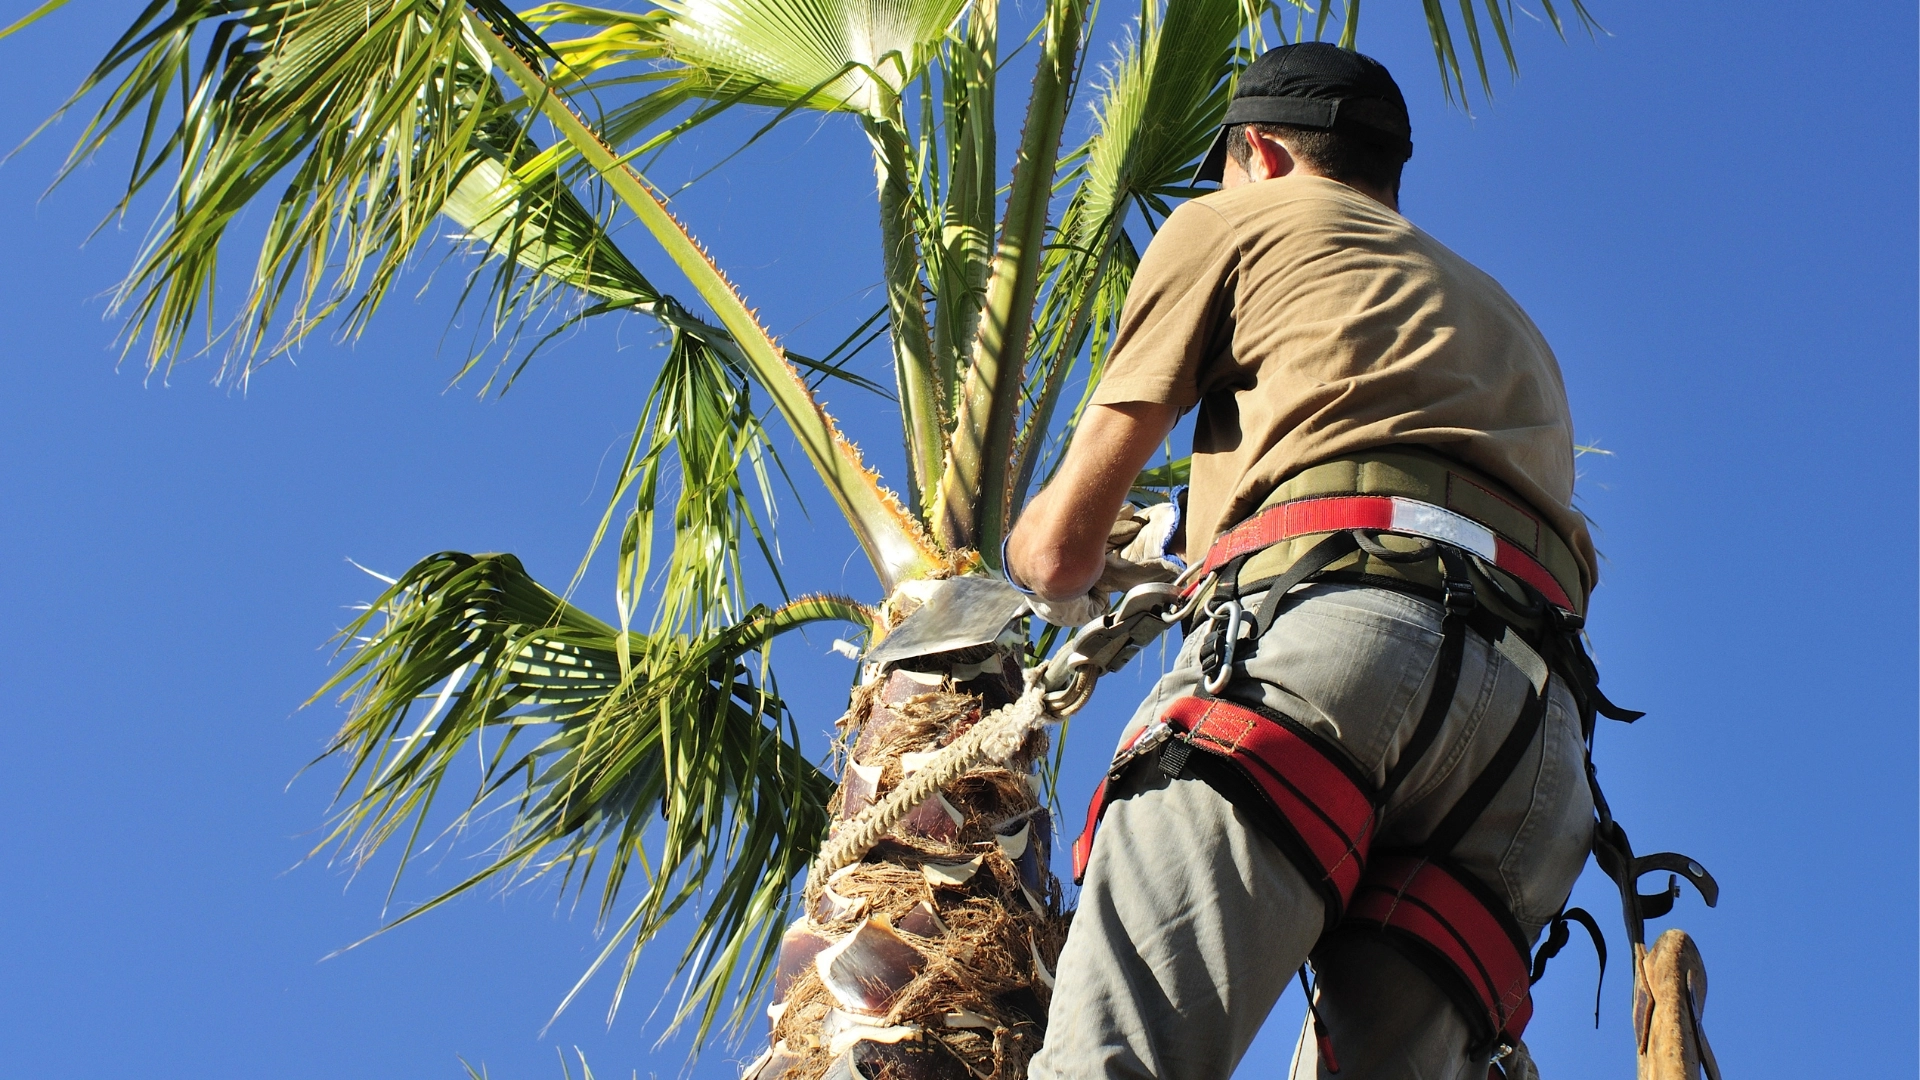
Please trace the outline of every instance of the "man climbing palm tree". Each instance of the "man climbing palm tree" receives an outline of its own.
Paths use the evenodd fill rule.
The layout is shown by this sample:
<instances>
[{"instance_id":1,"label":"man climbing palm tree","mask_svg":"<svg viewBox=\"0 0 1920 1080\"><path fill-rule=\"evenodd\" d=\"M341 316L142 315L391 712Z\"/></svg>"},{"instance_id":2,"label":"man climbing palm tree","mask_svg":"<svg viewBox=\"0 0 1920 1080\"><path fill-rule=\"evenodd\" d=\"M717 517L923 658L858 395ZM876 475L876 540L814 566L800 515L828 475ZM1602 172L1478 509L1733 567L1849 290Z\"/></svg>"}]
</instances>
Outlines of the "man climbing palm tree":
<instances>
[{"instance_id":1,"label":"man climbing palm tree","mask_svg":"<svg viewBox=\"0 0 1920 1080\"><path fill-rule=\"evenodd\" d=\"M1479 1077L1514 1052L1528 1012L1526 947L1560 911L1589 850L1594 815L1582 730L1600 699L1574 638L1594 576L1591 542L1572 501L1574 443L1560 372L1539 331L1500 286L1398 214L1399 175L1412 150L1406 104L1385 67L1350 50L1309 42L1271 50L1245 71L1199 180L1221 180L1222 191L1185 204L1164 224L1138 267L1108 366L1057 477L1028 507L1009 540L1008 577L1050 600L1084 595L1104 570L1108 530L1134 478L1186 410L1198 408L1184 551L1206 583L1179 658L1135 714L1088 825L1105 816L1059 973L1037 1077L1228 1078L1292 976L1311 955L1318 980L1293 1076Z\"/></svg>"},{"instance_id":2,"label":"man climbing palm tree","mask_svg":"<svg viewBox=\"0 0 1920 1080\"><path fill-rule=\"evenodd\" d=\"M692 919L673 1024L746 1023L771 989L769 1045L751 1075L1018 1079L1041 1042L1062 924L1035 728L1078 709L1096 679L1180 612L1206 627L1123 745L1114 825L1093 867L1048 1069L1224 1074L1279 990L1276 973L1313 950L1324 972L1321 1062L1495 1056L1516 1043L1527 1014L1526 940L1551 918L1582 856L1588 813L1575 773L1599 698L1576 637L1593 561L1571 498L1570 428L1551 354L1505 293L1393 212L1410 133L1400 92L1379 66L1333 46L1296 46L1241 69L1270 31L1301 39L1309 7L1196 0L1141 5L1132 42L1100 90L1093 135L1062 154L1097 4L1048 0L1031 30L1039 52L1010 180L1000 184L995 97L1004 66L1000 5L949 0L663 0L633 12L553 0L518 13L499 0L155 0L75 94L103 96L67 167L78 167L124 124L143 126L126 200L164 179L171 197L118 297L155 370L177 358L191 328L233 334L235 380L339 312L357 334L445 217L482 264L474 281L503 343L557 303L577 321L627 312L655 320L668 345L590 548L618 539L612 622L568 602L507 553L429 555L399 576L343 633L354 649L331 682L350 707L330 750L349 763L331 839L358 865L396 838L405 868L469 746L486 764L453 822L507 821L485 864L402 921L486 882L556 872L575 888L600 873L600 914L616 927L584 980L621 951L615 1005L642 949L684 912ZM784 348L637 162L736 105L847 116L869 141L877 180L885 304L820 360ZM769 608L748 602L742 553L770 545L775 413L869 557L879 603L812 594ZM1130 484L1163 489L1182 466L1135 475L1180 411L1201 405L1189 546L1202 585L1181 593L1140 568L1100 575L1101 543ZM809 759L768 664L773 639L824 620L853 623L869 644L843 720L839 781ZM866 338L890 341L905 458L904 499L886 488L820 401L820 379L880 390L844 367ZM1015 574L1064 603L1022 603L996 582L1009 512L1052 467L1064 388L1112 357L1084 435L1013 546ZM229 228L259 203L273 206L250 284L231 323L210 313ZM1621 887L1632 941L1659 906L1631 889L1644 866L1712 880L1671 852L1635 861L1601 803L1595 847ZM1219 135L1200 173L1232 189L1175 212L1140 271L1127 216L1165 217L1199 151ZM1399 978L1390 1010L1371 998L1395 966L1366 928L1406 939L1437 981L1420 998ZM1031 646L1024 610L1076 627L1106 603L1087 592L1095 577L1137 589L1110 620ZM692 292L676 300L621 249L620 230L664 254ZM1427 25L1449 94L1468 90L1444 13L1428 4ZM1159 506L1128 518L1130 556L1167 538ZM1474 66L1490 90L1474 14L1461 9ZM1540 780L1527 800L1502 789L1516 769ZM1485 11L1511 65L1502 4ZM1339 20L1343 47L1357 34L1355 3Z\"/></svg>"}]
</instances>

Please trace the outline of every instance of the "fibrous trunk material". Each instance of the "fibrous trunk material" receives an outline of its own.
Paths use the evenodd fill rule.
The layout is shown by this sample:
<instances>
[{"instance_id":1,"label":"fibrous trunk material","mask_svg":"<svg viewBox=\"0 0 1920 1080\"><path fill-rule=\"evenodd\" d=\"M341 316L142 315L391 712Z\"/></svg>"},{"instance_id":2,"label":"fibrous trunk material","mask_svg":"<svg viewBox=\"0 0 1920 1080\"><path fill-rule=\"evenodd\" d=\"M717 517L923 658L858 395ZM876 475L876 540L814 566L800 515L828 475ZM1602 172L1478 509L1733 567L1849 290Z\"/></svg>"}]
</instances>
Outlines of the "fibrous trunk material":
<instances>
[{"instance_id":1,"label":"fibrous trunk material","mask_svg":"<svg viewBox=\"0 0 1920 1080\"><path fill-rule=\"evenodd\" d=\"M972 769L911 812L858 863L806 884L802 915L784 933L770 1010L770 1047L742 1073L744 1080L1019 1080L1042 1040L1055 962L1067 928L1060 887L1050 868L1053 821L1039 797L1036 763L1046 752L1046 736L1037 733L1013 760ZM836 828L862 811L990 711L1014 700L1022 689L1019 664L1007 650L983 647L898 664L856 688L841 734L849 748L832 809Z\"/></svg>"}]
</instances>

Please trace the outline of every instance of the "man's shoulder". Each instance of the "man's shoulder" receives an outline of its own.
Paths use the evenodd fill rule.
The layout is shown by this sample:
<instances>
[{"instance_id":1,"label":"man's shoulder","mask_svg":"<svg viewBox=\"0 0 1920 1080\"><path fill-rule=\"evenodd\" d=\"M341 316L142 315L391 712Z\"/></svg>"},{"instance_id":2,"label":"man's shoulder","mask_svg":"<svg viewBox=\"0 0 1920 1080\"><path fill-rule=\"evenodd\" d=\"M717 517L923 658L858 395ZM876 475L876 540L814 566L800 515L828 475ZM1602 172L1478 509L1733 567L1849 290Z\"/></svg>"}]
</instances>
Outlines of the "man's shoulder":
<instances>
[{"instance_id":1,"label":"man's shoulder","mask_svg":"<svg viewBox=\"0 0 1920 1080\"><path fill-rule=\"evenodd\" d=\"M1412 228L1399 214L1339 181L1313 175L1297 174L1208 193L1182 206L1201 208L1236 232L1261 231L1272 228L1323 222L1366 220Z\"/></svg>"}]
</instances>

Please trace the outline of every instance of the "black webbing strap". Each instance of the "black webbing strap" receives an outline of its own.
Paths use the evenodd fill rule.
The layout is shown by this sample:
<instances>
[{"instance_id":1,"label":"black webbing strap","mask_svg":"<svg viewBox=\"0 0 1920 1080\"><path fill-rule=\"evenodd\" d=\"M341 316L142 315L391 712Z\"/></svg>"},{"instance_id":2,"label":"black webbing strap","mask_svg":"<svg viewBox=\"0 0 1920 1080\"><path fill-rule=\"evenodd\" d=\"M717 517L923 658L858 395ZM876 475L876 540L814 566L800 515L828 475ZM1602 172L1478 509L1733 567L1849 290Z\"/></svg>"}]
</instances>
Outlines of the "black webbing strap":
<instances>
[{"instance_id":1,"label":"black webbing strap","mask_svg":"<svg viewBox=\"0 0 1920 1080\"><path fill-rule=\"evenodd\" d=\"M1564 908L1550 921L1548 938L1534 954L1529 981L1530 985L1535 984L1543 977L1549 960L1558 955L1570 939L1569 921L1579 923L1587 932L1597 956L1599 975L1596 985L1594 1017L1596 1029L1599 1025L1601 998L1608 957L1605 939L1594 917L1581 907Z\"/></svg>"},{"instance_id":2,"label":"black webbing strap","mask_svg":"<svg viewBox=\"0 0 1920 1080\"><path fill-rule=\"evenodd\" d=\"M1307 1001L1319 1055L1329 1074L1339 1074L1341 1070L1334 1049L1329 1030L1318 1008L1314 985L1308 979L1308 967L1303 963L1297 973L1300 985Z\"/></svg>"},{"instance_id":3,"label":"black webbing strap","mask_svg":"<svg viewBox=\"0 0 1920 1080\"><path fill-rule=\"evenodd\" d=\"M1254 637L1256 641L1263 637L1275 619L1282 598L1294 588L1325 569L1339 559L1358 550L1360 546L1352 531L1348 530L1327 535L1293 563L1286 571L1272 579L1267 585L1267 591L1254 620Z\"/></svg>"},{"instance_id":4,"label":"black webbing strap","mask_svg":"<svg viewBox=\"0 0 1920 1080\"><path fill-rule=\"evenodd\" d=\"M1474 599L1464 560L1456 549L1441 544L1439 548L1444 574L1445 612L1442 625L1443 640L1436 658L1435 681L1424 710L1407 744L1386 777L1380 792L1380 805L1383 806L1424 756L1440 733L1457 691Z\"/></svg>"},{"instance_id":5,"label":"black webbing strap","mask_svg":"<svg viewBox=\"0 0 1920 1080\"><path fill-rule=\"evenodd\" d=\"M1547 707L1546 695L1529 687L1528 699L1506 737L1486 766L1473 781L1421 847L1432 856L1443 856L1449 854L1484 811L1512 775L1539 732Z\"/></svg>"},{"instance_id":6,"label":"black webbing strap","mask_svg":"<svg viewBox=\"0 0 1920 1080\"><path fill-rule=\"evenodd\" d=\"M1223 620L1217 617L1228 605L1237 604L1239 595L1237 573L1248 556L1241 556L1223 566L1215 575L1212 595L1187 618L1198 621L1186 631L1190 633L1202 625L1207 627L1207 637L1203 643L1199 658L1202 671L1210 676L1216 671L1223 658L1230 656L1230 644L1227 640L1227 634L1234 629L1233 620Z\"/></svg>"},{"instance_id":7,"label":"black webbing strap","mask_svg":"<svg viewBox=\"0 0 1920 1080\"><path fill-rule=\"evenodd\" d=\"M1630 723L1644 716L1644 712L1622 708L1611 701L1599 690L1597 670L1581 641L1584 621L1581 617L1567 612L1556 612L1553 631L1542 636L1543 655L1552 669L1564 677L1579 709L1583 739L1591 750L1596 716L1603 716L1619 722Z\"/></svg>"}]
</instances>

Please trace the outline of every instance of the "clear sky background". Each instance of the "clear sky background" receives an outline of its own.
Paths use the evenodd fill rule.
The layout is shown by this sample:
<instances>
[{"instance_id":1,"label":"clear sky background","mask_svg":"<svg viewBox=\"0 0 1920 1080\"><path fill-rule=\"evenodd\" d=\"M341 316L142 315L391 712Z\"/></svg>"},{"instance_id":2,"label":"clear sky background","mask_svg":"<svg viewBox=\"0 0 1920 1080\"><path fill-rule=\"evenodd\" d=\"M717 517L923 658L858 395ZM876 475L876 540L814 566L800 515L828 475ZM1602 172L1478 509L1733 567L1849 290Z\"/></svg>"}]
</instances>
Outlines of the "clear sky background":
<instances>
[{"instance_id":1,"label":"clear sky background","mask_svg":"<svg viewBox=\"0 0 1920 1080\"><path fill-rule=\"evenodd\" d=\"M579 1046L600 1076L679 1074L687 1051L647 1019L674 949L653 951L611 1028L604 979L543 1035L541 1026L597 948L592 918L544 885L466 899L341 957L321 959L379 926L384 882L304 859L340 774L331 762L299 775L341 717L332 707L297 708L330 671L329 637L377 587L348 558L390 574L439 549L515 551L543 581L563 583L582 551L660 351L647 321L607 321L562 340L503 399L448 385L472 330L450 321L461 269L430 254L357 344L317 340L259 373L246 395L210 384L214 363L192 359L165 380L117 363L103 295L126 267L145 220L86 239L125 175L124 143L45 201L39 197L78 124L69 122L0 167L0 658L8 750L0 765L0 1076L456 1079L462 1056L501 1080L557 1079L556 1052ZM1368 4L1360 44L1395 70L1413 105L1418 152L1406 175L1407 215L1504 282L1559 351L1582 440L1612 453L1583 459L1580 497L1607 560L1592 627L1609 694L1651 714L1633 728L1604 724L1597 755L1609 796L1642 850L1686 850L1715 872L1725 893L1715 912L1689 894L1669 921L1696 934L1713 978L1706 1023L1729 1078L1916 1075L1915 18L1912 6L1590 1L1611 35L1565 43L1521 17L1522 78L1467 114L1444 105L1413 3ZM878 304L871 171L851 124L794 122L680 199L683 216L797 349L822 351ZM1600 915L1615 948L1599 1031L1592 1029L1593 957L1576 942L1542 985L1530 1040L1549 1080L1632 1076L1624 947L1606 880L1591 868L1574 897ZM51 110L137 10L124 0L82 0L0 46L0 142L12 147ZM825 497L802 481L809 508L780 520L789 582L877 599L871 577ZM852 667L818 634L784 640L776 656L814 748L841 710ZM1064 817L1076 820L1116 727L1150 673L1112 677L1073 731ZM878 463L898 475L893 412L843 387L829 398ZM1283 1004L1239 1075L1280 1076L1298 1017L1297 997ZM671 184L742 137L741 127L710 129L656 175ZM692 1075L723 1080L759 1049L756 1030L742 1047L712 1047ZM414 902L465 872L473 844L401 887ZM579 594L591 610L612 608L604 572ZM635 235L629 245L663 284L676 281ZM1026 25L1036 0L1012 0L1005 22Z\"/></svg>"}]
</instances>

